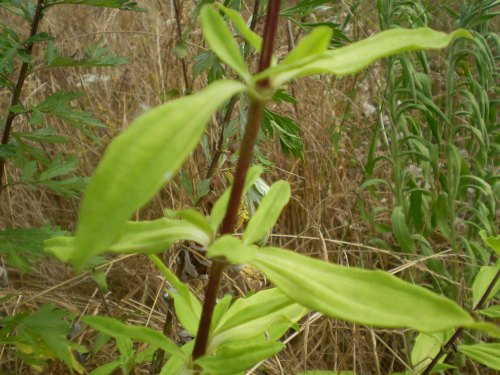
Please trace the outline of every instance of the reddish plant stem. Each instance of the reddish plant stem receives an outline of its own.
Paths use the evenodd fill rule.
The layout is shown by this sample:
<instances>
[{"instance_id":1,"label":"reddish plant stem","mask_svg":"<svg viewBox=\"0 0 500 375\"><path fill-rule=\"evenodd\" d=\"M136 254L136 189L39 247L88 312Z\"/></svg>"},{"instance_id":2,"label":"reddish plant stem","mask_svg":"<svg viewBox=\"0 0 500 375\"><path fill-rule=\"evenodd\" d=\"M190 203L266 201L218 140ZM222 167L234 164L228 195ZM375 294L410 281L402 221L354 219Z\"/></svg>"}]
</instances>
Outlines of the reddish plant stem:
<instances>
[{"instance_id":1,"label":"reddish plant stem","mask_svg":"<svg viewBox=\"0 0 500 375\"><path fill-rule=\"evenodd\" d=\"M16 85L12 96L10 105L13 106L19 104L22 90L25 80L28 74L29 63L23 62L20 69ZM42 13L45 6L45 0L38 0L37 6L35 12L31 25L30 34L29 36L32 37L37 34L40 21L43 17ZM17 115L9 109L2 136L1 144L4 145L8 144L14 118ZM0 192L2 189L3 181L3 177L5 173L5 159L0 157ZM32 54L34 43L33 41L25 45L25 53L31 57Z\"/></svg>"},{"instance_id":2,"label":"reddish plant stem","mask_svg":"<svg viewBox=\"0 0 500 375\"><path fill-rule=\"evenodd\" d=\"M438 353L432 360L426 368L422 374L423 375L429 375L434 367L437 365L441 357L452 349L455 341L461 337L464 331L464 327L459 327L456 331L452 337L443 346ZM500 271L497 271L496 275L482 296L480 300L477 304L472 310L472 312L482 309L483 305L488 301L488 298L499 279L500 275Z\"/></svg>"},{"instance_id":3,"label":"reddish plant stem","mask_svg":"<svg viewBox=\"0 0 500 375\"><path fill-rule=\"evenodd\" d=\"M241 146L239 158L235 173L227 210L221 228L220 235L233 233L245 180L257 135L265 106L265 101L251 98L245 133ZM209 332L213 313L216 303L217 294L221 283L223 272L227 264L223 258L215 258L213 262L206 291L199 327L192 356L193 361L205 354L209 336ZM270 66L271 60L278 23L280 0L270 0L265 24L262 50L259 61L258 72L262 71ZM258 88L265 89L269 87L268 79L258 82Z\"/></svg>"}]
</instances>

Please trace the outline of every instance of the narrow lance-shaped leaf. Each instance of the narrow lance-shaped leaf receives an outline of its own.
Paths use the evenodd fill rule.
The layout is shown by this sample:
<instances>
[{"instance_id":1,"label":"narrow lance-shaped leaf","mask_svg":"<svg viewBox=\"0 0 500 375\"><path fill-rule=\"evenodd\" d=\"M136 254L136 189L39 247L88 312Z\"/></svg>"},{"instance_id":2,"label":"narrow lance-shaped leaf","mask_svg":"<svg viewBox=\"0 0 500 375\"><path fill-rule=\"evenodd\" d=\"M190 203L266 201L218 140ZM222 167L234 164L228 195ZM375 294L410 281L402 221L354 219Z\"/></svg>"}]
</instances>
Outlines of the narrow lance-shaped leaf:
<instances>
[{"instance_id":1,"label":"narrow lance-shaped leaf","mask_svg":"<svg viewBox=\"0 0 500 375\"><path fill-rule=\"evenodd\" d=\"M243 37L255 48L257 52L260 52L262 45L262 37L250 29L240 13L232 9L217 3L220 9L231 21L238 30Z\"/></svg>"},{"instance_id":2,"label":"narrow lance-shaped leaf","mask_svg":"<svg viewBox=\"0 0 500 375\"><path fill-rule=\"evenodd\" d=\"M411 284L385 272L366 270L352 267L348 268L314 259L283 249L268 247L253 251L248 258L249 263L262 272L283 292L291 298L305 307L319 311L331 317L378 327L407 327L424 332L444 331L459 326L471 326L475 324L471 316L452 301L421 287ZM228 249L223 255L232 262L234 252ZM241 248L237 253L245 252L247 248ZM236 258L241 259L241 253Z\"/></svg>"},{"instance_id":3,"label":"narrow lance-shaped leaf","mask_svg":"<svg viewBox=\"0 0 500 375\"><path fill-rule=\"evenodd\" d=\"M160 270L175 290L176 291L168 291L174 300L176 315L183 327L189 331L194 336L196 335L202 308L200 303L198 300L185 284L180 281L165 265L158 257L153 255L150 258Z\"/></svg>"},{"instance_id":4,"label":"narrow lance-shaped leaf","mask_svg":"<svg viewBox=\"0 0 500 375\"><path fill-rule=\"evenodd\" d=\"M233 68L243 79L248 80L250 76L248 69L239 50L238 46L220 14L210 5L206 5L201 10L200 17L203 34L210 47L221 60Z\"/></svg>"},{"instance_id":5,"label":"narrow lance-shaped leaf","mask_svg":"<svg viewBox=\"0 0 500 375\"><path fill-rule=\"evenodd\" d=\"M416 248L407 225L405 216L402 206L396 206L393 210L391 217L393 233L402 250L408 253L416 253Z\"/></svg>"},{"instance_id":6,"label":"narrow lance-shaped leaf","mask_svg":"<svg viewBox=\"0 0 500 375\"><path fill-rule=\"evenodd\" d=\"M268 69L261 73L254 76L252 80L257 81L266 77L273 77L273 84L278 87L292 79L314 74L328 73L340 76L353 74L365 68L378 59L407 51L426 49L438 49L446 47L453 39L463 37L472 38L466 30L458 30L450 34L446 34L427 28L418 28L416 29L393 29L382 32L363 40L350 45L295 61L289 64L282 64Z\"/></svg>"},{"instance_id":7,"label":"narrow lance-shaped leaf","mask_svg":"<svg viewBox=\"0 0 500 375\"><path fill-rule=\"evenodd\" d=\"M150 200L173 175L197 144L210 117L217 107L231 96L244 90L246 86L234 81L220 81L193 95L169 102L150 111L135 120L130 127L110 144L89 185L82 203L75 242L75 249L71 257L74 265L80 268L85 261L105 250L118 239L132 213Z\"/></svg>"},{"instance_id":8,"label":"narrow lance-shaped leaf","mask_svg":"<svg viewBox=\"0 0 500 375\"><path fill-rule=\"evenodd\" d=\"M245 370L255 364L276 354L286 346L280 342L265 342L258 344L245 344L233 345L225 347L218 353L212 356L203 356L194 362L205 370L209 371L210 374L219 375L233 375Z\"/></svg>"},{"instance_id":9,"label":"narrow lance-shaped leaf","mask_svg":"<svg viewBox=\"0 0 500 375\"><path fill-rule=\"evenodd\" d=\"M87 316L82 318L82 321L98 331L113 337L122 337L129 338L150 344L162 349L167 353L186 360L186 354L172 341L160 332L154 330L150 328L138 326L130 326L115 319L95 316Z\"/></svg>"},{"instance_id":10,"label":"narrow lance-shaped leaf","mask_svg":"<svg viewBox=\"0 0 500 375\"><path fill-rule=\"evenodd\" d=\"M329 45L332 35L332 29L328 27L324 26L319 26L314 29L310 34L303 38L291 52L287 55L283 61L283 64L290 64L313 55L316 55L326 51Z\"/></svg>"},{"instance_id":11,"label":"narrow lance-shaped leaf","mask_svg":"<svg viewBox=\"0 0 500 375\"><path fill-rule=\"evenodd\" d=\"M500 343L480 343L482 344L466 345L462 345L458 346L458 351L464 354L468 357L491 368L495 370L500 371Z\"/></svg>"},{"instance_id":12,"label":"narrow lance-shaped leaf","mask_svg":"<svg viewBox=\"0 0 500 375\"><path fill-rule=\"evenodd\" d=\"M260 203L255 215L250 218L243 237L243 244L248 245L256 242L262 239L269 230L271 230L278 218L282 210L289 200L291 192L289 183L285 181L278 181L272 185Z\"/></svg>"},{"instance_id":13,"label":"narrow lance-shaped leaf","mask_svg":"<svg viewBox=\"0 0 500 375\"><path fill-rule=\"evenodd\" d=\"M174 243L182 240L193 241L207 247L211 239L211 234L204 231L197 226L185 220L173 220L164 218L152 221L130 222L126 222L121 235L106 251L118 253L139 253L152 254L167 250ZM54 238L45 241L45 250L64 262L70 262L75 246L75 238L66 236Z\"/></svg>"},{"instance_id":14,"label":"narrow lance-shaped leaf","mask_svg":"<svg viewBox=\"0 0 500 375\"><path fill-rule=\"evenodd\" d=\"M473 306L475 307L483 297L490 285L493 281L500 270L500 266L485 266L480 269L475 278L472 286L473 302ZM497 280L496 284L494 285L489 294L486 298L485 302L489 301L492 298L497 294L500 289L500 280Z\"/></svg>"}]
</instances>

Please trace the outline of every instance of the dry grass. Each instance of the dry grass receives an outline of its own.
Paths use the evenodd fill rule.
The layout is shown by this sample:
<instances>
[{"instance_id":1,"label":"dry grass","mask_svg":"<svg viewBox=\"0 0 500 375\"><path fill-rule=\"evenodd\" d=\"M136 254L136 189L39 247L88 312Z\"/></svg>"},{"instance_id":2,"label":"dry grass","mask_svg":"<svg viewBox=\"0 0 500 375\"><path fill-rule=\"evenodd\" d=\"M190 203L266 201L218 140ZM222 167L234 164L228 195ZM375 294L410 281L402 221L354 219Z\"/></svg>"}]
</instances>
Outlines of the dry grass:
<instances>
[{"instance_id":1,"label":"dry grass","mask_svg":"<svg viewBox=\"0 0 500 375\"><path fill-rule=\"evenodd\" d=\"M405 265L418 273L425 268L420 262L410 263L398 255L364 245L371 236L369 226L359 218L355 205L374 118L363 114L363 102L370 102L377 93L378 66L355 77L328 80L304 79L294 83L293 90L299 102L297 108L282 106L275 110L288 115L303 126L304 161L284 157L276 143L262 146L264 153L275 165L265 177L269 183L280 178L290 181L293 189L293 200L287 207L270 241L275 244L345 265L390 269ZM62 6L52 10L44 20L42 28L56 37L58 47L69 54L79 53L84 45L101 38L116 53L129 57L130 61L127 65L111 69L84 69L78 68L40 69L30 76L23 92L25 102L34 102L58 90L85 92L83 106L109 127L97 132L105 145L143 111L161 103L160 93L184 86L180 61L172 52L176 39L174 15L170 1L142 1L149 10L148 14L75 6ZM299 333L292 337L288 346L278 357L265 361L254 374L291 374L307 369L350 369L359 374L387 374L391 371L403 370L408 362L407 335L402 331L375 330L317 316L304 321ZM163 296L164 282L152 265L141 256L125 256L112 259L103 267L107 269L110 291L105 297L107 307L113 316L162 330L168 304ZM17 296L15 302L3 305L7 314L51 302L76 314L107 314L94 283L86 274L75 276L69 268L54 261L47 261L37 267L32 275L23 275L11 270L9 291ZM71 231L75 228L78 203L41 190L34 191L22 186L14 186L7 190L1 203L0 227L26 227L50 223ZM83 175L91 175L103 152L103 147L92 143L80 133L55 119L50 119L51 125L57 127L73 141L68 145L51 146L53 153L75 154L81 158L80 170ZM159 217L165 207L177 209L189 206L189 200L175 180L138 214L141 218ZM225 288L265 286L262 276L246 274L233 282L227 278ZM195 28L189 39L187 66L192 66L191 58L204 49L199 29ZM350 111L337 152L333 150L329 134L346 112ZM208 165L198 150L185 168L193 175L203 175ZM356 19L352 31L358 38L371 33L375 19ZM107 361L117 353L109 344L100 355L87 363L88 370ZM183 1L184 26L192 20L193 1ZM88 347L92 346L93 333L84 330L76 339ZM200 77L189 83L196 89L206 85L205 78ZM68 371L54 364L45 373L62 374ZM217 126L210 124L208 130L209 140L217 139ZM89 84L84 78L89 74L98 74L102 81ZM194 290L202 297L202 281L191 282ZM286 37L282 32L279 54L286 52ZM375 14L369 3L358 14ZM164 259L173 266L175 258L173 252ZM9 97L4 92L0 98L3 108ZM178 326L173 329L173 336L180 341ZM136 373L148 373L145 366ZM18 121L16 129L26 126ZM38 48L37 60L43 58ZM224 181L220 172L216 180ZM30 372L25 366L21 373Z\"/></svg>"}]
</instances>

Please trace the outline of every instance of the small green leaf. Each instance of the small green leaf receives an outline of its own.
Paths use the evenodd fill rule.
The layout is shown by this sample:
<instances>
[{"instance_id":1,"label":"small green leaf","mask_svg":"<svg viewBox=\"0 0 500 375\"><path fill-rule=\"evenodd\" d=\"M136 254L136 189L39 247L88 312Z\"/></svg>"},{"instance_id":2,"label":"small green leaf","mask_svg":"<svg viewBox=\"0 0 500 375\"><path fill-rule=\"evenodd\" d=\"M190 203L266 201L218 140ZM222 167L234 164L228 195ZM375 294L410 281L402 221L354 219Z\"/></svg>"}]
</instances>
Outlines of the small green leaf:
<instances>
[{"instance_id":1,"label":"small green leaf","mask_svg":"<svg viewBox=\"0 0 500 375\"><path fill-rule=\"evenodd\" d=\"M320 26L315 28L312 32L301 40L297 45L285 58L282 63L285 64L291 64L307 57L325 52L329 46L332 35L332 29L324 26Z\"/></svg>"},{"instance_id":2,"label":"small green leaf","mask_svg":"<svg viewBox=\"0 0 500 375\"><path fill-rule=\"evenodd\" d=\"M84 323L101 332L110 336L119 338L121 337L133 339L144 342L162 349L168 354L176 356L182 359L186 359L186 355L176 344L161 333L150 328L135 326L130 326L115 319L95 316L86 316L81 319Z\"/></svg>"},{"instance_id":3,"label":"small green leaf","mask_svg":"<svg viewBox=\"0 0 500 375\"><path fill-rule=\"evenodd\" d=\"M245 40L246 40L254 47L257 52L260 52L262 47L262 40L261 36L256 33L249 28L240 13L232 9L226 7L221 4L217 3L216 4L219 8L231 21L238 30Z\"/></svg>"},{"instance_id":4,"label":"small green leaf","mask_svg":"<svg viewBox=\"0 0 500 375\"><path fill-rule=\"evenodd\" d=\"M169 290L169 293L174 300L176 315L183 327L187 330L195 337L198 329L198 327L202 308L200 303L194 294L190 291L188 287L179 280L164 264L157 256L151 254L150 259L152 260L175 290Z\"/></svg>"},{"instance_id":5,"label":"small green leaf","mask_svg":"<svg viewBox=\"0 0 500 375\"><path fill-rule=\"evenodd\" d=\"M310 370L308 371L303 372L296 374L299 375L356 375L354 372L350 371L326 371L314 370ZM395 374L390 374L393 375Z\"/></svg>"},{"instance_id":6,"label":"small green leaf","mask_svg":"<svg viewBox=\"0 0 500 375\"><path fill-rule=\"evenodd\" d=\"M243 244L241 240L231 235L224 235L219 238L208 248L207 255L210 257L226 256L227 252L232 252L231 261L240 264L246 263L255 256L255 252L258 251L256 247Z\"/></svg>"},{"instance_id":7,"label":"small green leaf","mask_svg":"<svg viewBox=\"0 0 500 375\"><path fill-rule=\"evenodd\" d=\"M408 283L385 272L366 270L352 267L348 268L314 259L286 250L268 247L260 249L249 263L262 272L282 291L295 301L308 308L316 310L331 317L378 327L407 327L424 332L444 331L459 326L470 326L474 324L474 320L454 302L421 287ZM231 261L232 251L224 255Z\"/></svg>"},{"instance_id":8,"label":"small green leaf","mask_svg":"<svg viewBox=\"0 0 500 375\"><path fill-rule=\"evenodd\" d=\"M393 210L391 217L393 233L397 241L401 248L404 252L413 254L416 253L416 248L407 225L405 216L402 206L396 206Z\"/></svg>"},{"instance_id":9,"label":"small green leaf","mask_svg":"<svg viewBox=\"0 0 500 375\"><path fill-rule=\"evenodd\" d=\"M238 46L220 14L210 5L206 5L201 9L200 16L203 34L210 47L217 55L221 60L230 66L245 80L249 80L250 74L242 56L241 55Z\"/></svg>"},{"instance_id":10,"label":"small green leaf","mask_svg":"<svg viewBox=\"0 0 500 375\"><path fill-rule=\"evenodd\" d=\"M482 298L485 293L492 282L495 278L498 272L500 271L498 266L485 266L480 269L475 278L472 286L473 302L473 307L475 307ZM491 291L485 302L493 298L500 289L500 280L497 280L496 284Z\"/></svg>"},{"instance_id":11,"label":"small green leaf","mask_svg":"<svg viewBox=\"0 0 500 375\"><path fill-rule=\"evenodd\" d=\"M439 352L441 348L453 334L452 330L447 332L442 332L433 334L421 333L417 336L411 353L411 361L415 374L420 374L425 370L432 360ZM446 357L442 356L439 362L443 362Z\"/></svg>"},{"instance_id":12,"label":"small green leaf","mask_svg":"<svg viewBox=\"0 0 500 375\"><path fill-rule=\"evenodd\" d=\"M476 310L475 312L485 316L489 317L493 319L499 319L500 317L500 305L494 305L484 309L480 310Z\"/></svg>"},{"instance_id":13,"label":"small green leaf","mask_svg":"<svg viewBox=\"0 0 500 375\"><path fill-rule=\"evenodd\" d=\"M218 230L218 228L222 221L224 217L227 207L229 201L230 193L232 186L228 189L218 198L213 207L209 218L210 224L214 232ZM245 185L243 191L244 195L256 181L263 172L263 167L255 165L249 168L245 181Z\"/></svg>"},{"instance_id":14,"label":"small green leaf","mask_svg":"<svg viewBox=\"0 0 500 375\"><path fill-rule=\"evenodd\" d=\"M492 237L494 236L488 236L486 231L483 230L479 232L484 242L490 247L498 254L496 255L500 255L500 236Z\"/></svg>"},{"instance_id":15,"label":"small green leaf","mask_svg":"<svg viewBox=\"0 0 500 375\"><path fill-rule=\"evenodd\" d=\"M85 261L105 250L117 240L133 212L150 200L165 183L171 179L173 175L197 144L210 117L217 107L234 94L244 90L246 86L234 81L222 81L213 84L198 93L161 105L138 118L125 132L121 134L110 144L87 189L81 207L72 260L76 267L80 268ZM198 108L194 113L188 108Z\"/></svg>"},{"instance_id":16,"label":"small green leaf","mask_svg":"<svg viewBox=\"0 0 500 375\"><path fill-rule=\"evenodd\" d=\"M278 181L271 186L269 190L264 196L255 214L251 218L248 223L245 231L243 235L243 245L249 245L258 242L265 236L267 232L271 230L280 215L282 210L289 201L291 193L290 184L286 181Z\"/></svg>"},{"instance_id":17,"label":"small green leaf","mask_svg":"<svg viewBox=\"0 0 500 375\"><path fill-rule=\"evenodd\" d=\"M500 343L480 343L482 344L466 345L458 345L458 351L464 354L468 357L491 368L495 370L500 371Z\"/></svg>"},{"instance_id":18,"label":"small green leaf","mask_svg":"<svg viewBox=\"0 0 500 375\"><path fill-rule=\"evenodd\" d=\"M214 355L210 356L203 356L194 362L199 365L204 369L215 375L233 375L248 369L253 365L276 354L286 346L280 342L266 342L258 344L250 344L243 343L228 345L223 348Z\"/></svg>"}]
</instances>

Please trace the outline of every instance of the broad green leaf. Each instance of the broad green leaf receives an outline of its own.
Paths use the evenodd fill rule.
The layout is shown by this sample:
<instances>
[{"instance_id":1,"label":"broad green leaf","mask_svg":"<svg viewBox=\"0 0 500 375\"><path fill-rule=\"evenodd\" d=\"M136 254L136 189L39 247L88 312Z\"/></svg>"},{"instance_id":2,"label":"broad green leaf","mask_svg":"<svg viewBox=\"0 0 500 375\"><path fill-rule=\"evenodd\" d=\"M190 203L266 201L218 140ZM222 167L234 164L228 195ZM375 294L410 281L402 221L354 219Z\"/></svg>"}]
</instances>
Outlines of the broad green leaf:
<instances>
[{"instance_id":1,"label":"broad green leaf","mask_svg":"<svg viewBox=\"0 0 500 375\"><path fill-rule=\"evenodd\" d=\"M227 207L229 201L230 193L232 188L232 184L231 187L224 192L217 200L214 205L211 212L209 220L213 231L217 231L219 226L223 220ZM253 165L249 170L246 177L243 192L244 195L256 181L263 172L263 168L257 165Z\"/></svg>"},{"instance_id":2,"label":"broad green leaf","mask_svg":"<svg viewBox=\"0 0 500 375\"><path fill-rule=\"evenodd\" d=\"M464 354L468 357L495 370L500 371L500 343L480 343L482 344L466 345L459 345L457 350Z\"/></svg>"},{"instance_id":3,"label":"broad green leaf","mask_svg":"<svg viewBox=\"0 0 500 375\"><path fill-rule=\"evenodd\" d=\"M278 87L295 78L316 74L325 73L334 74L338 76L353 74L365 68L379 59L407 51L426 49L440 49L446 47L453 39L462 37L471 38L470 34L464 30L458 30L450 34L435 31L428 28L419 28L415 29L393 29L381 32L368 38L350 45L299 60L289 64L282 64L268 69L261 73L254 76L252 80L256 81L268 77L273 77L274 86Z\"/></svg>"},{"instance_id":4,"label":"broad green leaf","mask_svg":"<svg viewBox=\"0 0 500 375\"><path fill-rule=\"evenodd\" d=\"M168 360L163 367L159 375L193 375L187 367L187 361L175 356L171 356ZM186 358L190 357L195 343L195 339L186 344L181 347L181 350L186 354Z\"/></svg>"},{"instance_id":5,"label":"broad green leaf","mask_svg":"<svg viewBox=\"0 0 500 375\"><path fill-rule=\"evenodd\" d=\"M135 211L149 201L173 175L197 144L210 117L217 107L233 95L244 90L246 86L234 81L220 81L195 94L162 105L146 113L133 122L130 127L110 144L88 187L81 206L80 215L75 241L75 249L71 257L73 263L79 269L86 260L105 250L116 241L123 232L126 222Z\"/></svg>"},{"instance_id":6,"label":"broad green leaf","mask_svg":"<svg viewBox=\"0 0 500 375\"><path fill-rule=\"evenodd\" d=\"M273 227L280 215L282 210L289 201L291 193L290 184L286 181L278 181L272 185L261 201L256 212L249 221L243 235L243 244L248 245L260 241Z\"/></svg>"},{"instance_id":7,"label":"broad green leaf","mask_svg":"<svg viewBox=\"0 0 500 375\"><path fill-rule=\"evenodd\" d=\"M420 374L425 370L432 360L439 352L441 348L453 334L452 330L447 332L442 332L433 334L421 333L417 336L411 353L411 363L415 374ZM439 362L443 362L447 356L442 356Z\"/></svg>"},{"instance_id":8,"label":"broad green leaf","mask_svg":"<svg viewBox=\"0 0 500 375\"><path fill-rule=\"evenodd\" d=\"M326 51L330 43L331 38L333 33L331 27L321 26L314 28L312 32L301 40L297 45L285 58L281 64L291 64L313 55L317 55L322 53Z\"/></svg>"},{"instance_id":9,"label":"broad green leaf","mask_svg":"<svg viewBox=\"0 0 500 375\"><path fill-rule=\"evenodd\" d=\"M492 237L494 236L488 236L486 232L484 230L479 232L484 242L494 250L497 254L498 255L500 255L500 236Z\"/></svg>"},{"instance_id":10,"label":"broad green leaf","mask_svg":"<svg viewBox=\"0 0 500 375\"><path fill-rule=\"evenodd\" d=\"M177 278L175 274L173 274L157 256L153 255L149 257L155 264L175 290L169 289L169 293L174 300L176 315L183 327L187 330L194 336L196 336L202 309L202 306L194 294L190 291L188 287Z\"/></svg>"},{"instance_id":11,"label":"broad green leaf","mask_svg":"<svg viewBox=\"0 0 500 375\"><path fill-rule=\"evenodd\" d=\"M500 270L498 266L483 266L479 271L475 278L472 286L473 302L473 307L475 307L482 298L486 292L488 288L495 278L497 274ZM487 301L494 297L500 289L500 280L497 281L486 300Z\"/></svg>"},{"instance_id":12,"label":"broad green leaf","mask_svg":"<svg viewBox=\"0 0 500 375\"><path fill-rule=\"evenodd\" d=\"M200 17L203 34L210 47L221 60L233 68L243 79L248 80L250 76L250 74L243 58L239 50L238 46L220 14L210 5L206 5L201 10Z\"/></svg>"},{"instance_id":13,"label":"broad green leaf","mask_svg":"<svg viewBox=\"0 0 500 375\"><path fill-rule=\"evenodd\" d=\"M416 248L407 225L405 216L402 206L396 206L393 210L391 217L392 226L392 230L395 237L402 250L407 253L416 253Z\"/></svg>"},{"instance_id":14,"label":"broad green leaf","mask_svg":"<svg viewBox=\"0 0 500 375\"><path fill-rule=\"evenodd\" d=\"M499 319L500 317L500 305L494 305L484 309L480 310L476 310L475 312L485 316L489 317L493 319Z\"/></svg>"},{"instance_id":15,"label":"broad green leaf","mask_svg":"<svg viewBox=\"0 0 500 375\"><path fill-rule=\"evenodd\" d=\"M221 4L217 3L219 8L231 21L238 30L245 40L246 40L254 47L257 52L260 52L262 47L262 37L250 29L240 13L232 9L226 7Z\"/></svg>"},{"instance_id":16,"label":"broad green leaf","mask_svg":"<svg viewBox=\"0 0 500 375\"><path fill-rule=\"evenodd\" d=\"M154 330L150 328L137 326L130 326L112 318L93 316L86 316L81 319L84 323L101 332L110 336L119 338L121 337L133 339L144 342L162 349L168 354L176 356L182 359L186 359L186 354L172 341L160 332Z\"/></svg>"},{"instance_id":17,"label":"broad green leaf","mask_svg":"<svg viewBox=\"0 0 500 375\"><path fill-rule=\"evenodd\" d=\"M214 235L213 231L207 218L196 210L194 209L185 209L187 210L176 211L175 214L181 218L194 225L207 234L210 238L211 241Z\"/></svg>"},{"instance_id":18,"label":"broad green leaf","mask_svg":"<svg viewBox=\"0 0 500 375\"><path fill-rule=\"evenodd\" d=\"M433 332L444 331L455 327L474 325L474 320L454 302L423 288L404 281L383 271L372 271L352 267L348 268L314 259L283 249L267 247L258 250L249 263L262 272L283 292L298 303L310 309L316 310L334 318L377 327L407 327L424 332ZM232 262L232 252L228 251L225 255L228 260Z\"/></svg>"},{"instance_id":19,"label":"broad green leaf","mask_svg":"<svg viewBox=\"0 0 500 375\"><path fill-rule=\"evenodd\" d=\"M219 375L233 375L248 369L253 365L276 354L286 346L280 342L266 342L261 344L242 344L227 346L223 348L214 355L210 356L203 356L194 362L199 365L205 370L209 371L210 374Z\"/></svg>"},{"instance_id":20,"label":"broad green leaf","mask_svg":"<svg viewBox=\"0 0 500 375\"><path fill-rule=\"evenodd\" d=\"M164 218L152 221L130 222L126 222L120 236L106 251L118 253L139 253L152 254L167 250L172 244L178 241L193 241L207 247L212 237L198 227L184 220L173 220ZM75 248L76 237L57 237L45 241L45 251L49 252L63 262L67 262L71 261Z\"/></svg>"}]
</instances>

